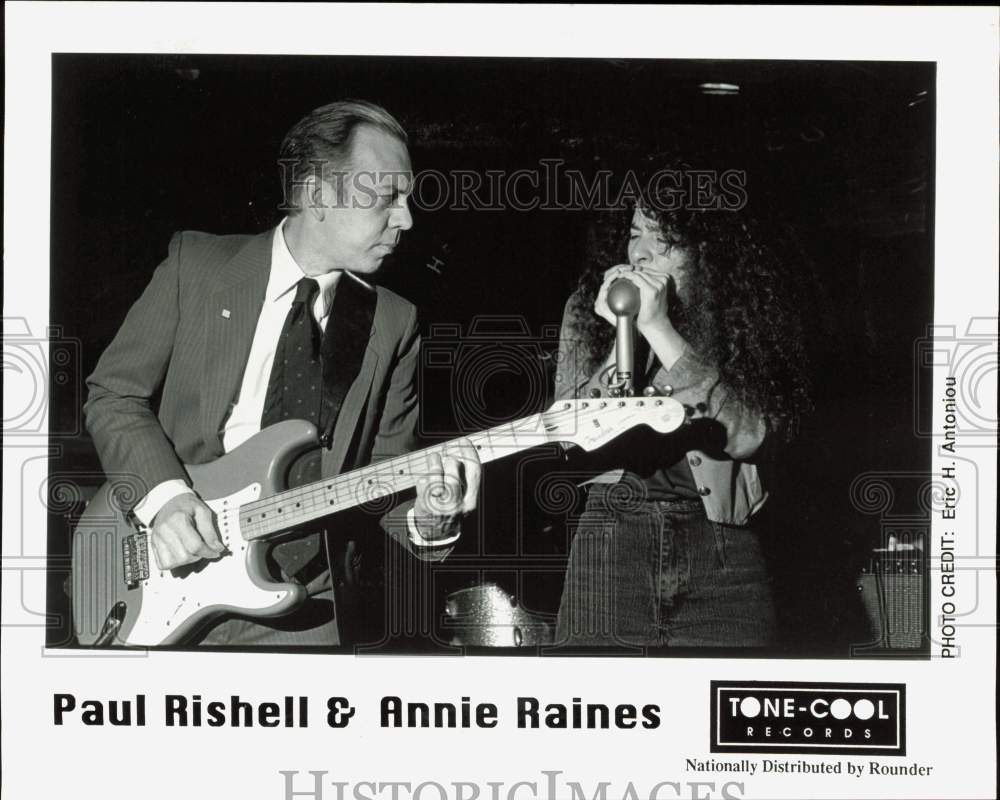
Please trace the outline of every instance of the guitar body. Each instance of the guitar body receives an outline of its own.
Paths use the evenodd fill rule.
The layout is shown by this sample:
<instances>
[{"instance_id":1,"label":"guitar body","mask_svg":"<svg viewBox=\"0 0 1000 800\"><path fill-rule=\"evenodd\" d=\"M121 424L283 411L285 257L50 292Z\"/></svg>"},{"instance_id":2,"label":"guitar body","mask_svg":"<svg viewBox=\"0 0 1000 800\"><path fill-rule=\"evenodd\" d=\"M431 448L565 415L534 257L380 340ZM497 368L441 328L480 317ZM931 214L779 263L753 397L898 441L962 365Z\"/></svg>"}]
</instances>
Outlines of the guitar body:
<instances>
[{"instance_id":1,"label":"guitar body","mask_svg":"<svg viewBox=\"0 0 1000 800\"><path fill-rule=\"evenodd\" d=\"M285 491L288 470L297 455L318 445L315 426L303 420L290 420L265 429L244 444L210 464L186 466L194 489L215 513L220 536L228 551L220 558L160 572L143 526L128 518L117 497L141 497L148 490L121 480L104 485L82 516L73 536L73 614L79 644L87 646L152 646L181 644L208 621L230 612L255 618L286 615L305 599L305 588L297 584L272 582L264 563L269 541L245 541L240 532L239 505Z\"/></svg>"},{"instance_id":2,"label":"guitar body","mask_svg":"<svg viewBox=\"0 0 1000 800\"><path fill-rule=\"evenodd\" d=\"M290 419L262 431L236 449L213 463L186 467L194 489L215 513L217 529L227 550L223 556L172 570L159 571L149 544L149 531L129 516L127 510L149 490L137 480L120 479L107 483L87 508L74 533L72 566L75 627L79 643L88 647L180 645L201 626L226 612L249 617L274 617L288 613L305 598L305 589L298 584L271 582L265 563L268 542L313 520L414 488L422 477L440 473L440 456L451 443L402 455L289 490L286 477L294 460L302 453L317 446L317 431L311 423ZM679 403L666 397L559 400L549 410L469 436L481 464L549 442L570 442L591 451L628 429L645 424L661 434L674 431L684 423L687 414Z\"/></svg>"}]
</instances>

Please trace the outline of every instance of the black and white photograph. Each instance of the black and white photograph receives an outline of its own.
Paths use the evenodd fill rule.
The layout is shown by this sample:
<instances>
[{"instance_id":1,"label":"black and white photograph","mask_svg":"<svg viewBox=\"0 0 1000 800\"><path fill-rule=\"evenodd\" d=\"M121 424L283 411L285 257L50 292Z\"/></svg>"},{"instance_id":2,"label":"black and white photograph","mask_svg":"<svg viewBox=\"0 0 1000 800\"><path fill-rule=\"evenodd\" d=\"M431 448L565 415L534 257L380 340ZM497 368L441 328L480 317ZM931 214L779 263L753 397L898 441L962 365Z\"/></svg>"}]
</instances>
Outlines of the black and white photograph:
<instances>
[{"instance_id":1,"label":"black and white photograph","mask_svg":"<svg viewBox=\"0 0 1000 800\"><path fill-rule=\"evenodd\" d=\"M78 348L80 370L52 393L50 424L73 432L49 467L53 501L49 553L66 555L70 574L51 574L50 601L73 626L53 631L52 645L338 646L431 652L451 646L528 647L543 655L589 646L668 655L676 648L760 649L797 655L927 655L925 540L936 489L925 435L932 398L911 351L933 314L934 65L925 63L525 59L59 56L53 60L53 160L52 319ZM267 118L240 121L250 97L272 97Z\"/></svg>"},{"instance_id":2,"label":"black and white photograph","mask_svg":"<svg viewBox=\"0 0 1000 800\"><path fill-rule=\"evenodd\" d=\"M834 10L788 9L801 43L770 29L774 47L711 46L714 24L737 42L736 19L705 7L697 20L663 7L517 10L533 47L495 45L518 21L484 8L454 6L463 44L444 35L445 6L216 7L193 43L180 34L191 7L163 4L153 14L163 31L69 47L74 35L15 52L7 67L6 193L4 635L28 638L9 668L34 671L40 700L28 711L5 681L4 712L70 751L68 767L120 746L129 764L101 790L124 798L133 777L156 769L162 747L251 754L253 766L201 784L174 774L150 795L234 791L248 797L392 798L739 797L941 796L985 797L995 790L995 746L956 784L961 756L926 716L990 709L995 691L995 490L997 338L996 137L955 120L976 117L996 131L997 95L956 93L997 83L969 65L998 63L987 9L886 11L917 26L902 42L808 49ZM136 23L137 6L49 8L14 3L25 31L61 17ZM377 45L282 45L346 18L385 39ZM543 32L578 19L580 47ZM976 29L979 39L932 43L935 19L945 36ZM766 25L783 13L763 6L737 15ZM245 12L257 25L236 35L222 21ZM615 769L598 760L606 748L630 752ZM417 18L435 45L410 46ZM4 769L12 771L10 723L4 733ZM706 39L670 47L685 30ZM21 124L32 96L36 125Z\"/></svg>"}]
</instances>

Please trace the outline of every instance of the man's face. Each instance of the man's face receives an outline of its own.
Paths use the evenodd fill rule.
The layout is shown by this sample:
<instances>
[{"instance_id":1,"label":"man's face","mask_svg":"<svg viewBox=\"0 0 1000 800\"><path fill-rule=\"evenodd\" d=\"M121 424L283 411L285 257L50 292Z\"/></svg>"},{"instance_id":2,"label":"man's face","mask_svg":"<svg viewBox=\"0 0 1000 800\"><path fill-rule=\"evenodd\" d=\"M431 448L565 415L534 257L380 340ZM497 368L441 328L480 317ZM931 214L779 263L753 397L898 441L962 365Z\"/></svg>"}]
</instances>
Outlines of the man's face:
<instances>
[{"instance_id":1,"label":"man's face","mask_svg":"<svg viewBox=\"0 0 1000 800\"><path fill-rule=\"evenodd\" d=\"M328 269L349 271L363 274L376 272L387 255L394 250L403 231L412 228L412 219L408 207L408 199L412 186L412 169L407 148L403 142L374 126L362 124L354 130L348 174L324 181L322 200L326 213L312 228L314 250L322 253Z\"/></svg>"}]
</instances>

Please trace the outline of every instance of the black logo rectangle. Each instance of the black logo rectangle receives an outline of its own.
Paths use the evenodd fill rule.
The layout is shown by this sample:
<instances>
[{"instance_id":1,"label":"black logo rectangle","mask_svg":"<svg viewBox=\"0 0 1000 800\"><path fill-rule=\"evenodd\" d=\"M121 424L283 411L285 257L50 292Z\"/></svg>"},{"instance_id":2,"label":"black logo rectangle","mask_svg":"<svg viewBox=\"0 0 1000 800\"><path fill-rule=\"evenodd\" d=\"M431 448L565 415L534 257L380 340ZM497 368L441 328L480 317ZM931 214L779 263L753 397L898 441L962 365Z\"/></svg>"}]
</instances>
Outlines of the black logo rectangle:
<instances>
[{"instance_id":1,"label":"black logo rectangle","mask_svg":"<svg viewBox=\"0 0 1000 800\"><path fill-rule=\"evenodd\" d=\"M728 753L826 753L905 756L905 684L812 683L740 681L711 681L711 752Z\"/></svg>"}]
</instances>

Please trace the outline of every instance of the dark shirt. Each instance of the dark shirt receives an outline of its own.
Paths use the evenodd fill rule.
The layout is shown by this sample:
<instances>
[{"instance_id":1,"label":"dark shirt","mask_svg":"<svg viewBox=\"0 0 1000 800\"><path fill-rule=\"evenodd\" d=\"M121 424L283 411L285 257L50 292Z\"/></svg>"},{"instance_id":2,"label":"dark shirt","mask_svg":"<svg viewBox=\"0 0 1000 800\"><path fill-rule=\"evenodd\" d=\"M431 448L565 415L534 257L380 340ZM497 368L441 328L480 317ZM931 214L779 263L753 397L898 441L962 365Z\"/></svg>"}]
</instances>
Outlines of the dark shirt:
<instances>
[{"instance_id":1,"label":"dark shirt","mask_svg":"<svg viewBox=\"0 0 1000 800\"><path fill-rule=\"evenodd\" d=\"M642 481L646 489L647 499L657 501L669 501L681 499L700 499L694 477L686 457L683 457L668 467L660 469Z\"/></svg>"}]
</instances>

